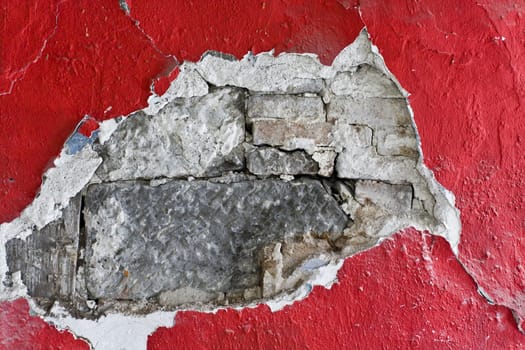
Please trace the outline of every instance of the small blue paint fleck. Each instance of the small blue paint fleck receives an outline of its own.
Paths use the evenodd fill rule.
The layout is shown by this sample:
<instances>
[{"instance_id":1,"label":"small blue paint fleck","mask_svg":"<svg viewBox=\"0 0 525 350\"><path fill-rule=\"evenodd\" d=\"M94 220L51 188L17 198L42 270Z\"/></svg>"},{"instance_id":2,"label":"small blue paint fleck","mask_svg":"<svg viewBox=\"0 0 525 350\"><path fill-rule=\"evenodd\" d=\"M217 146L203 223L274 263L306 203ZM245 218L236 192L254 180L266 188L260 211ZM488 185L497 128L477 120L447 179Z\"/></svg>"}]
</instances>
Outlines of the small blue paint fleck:
<instances>
[{"instance_id":1,"label":"small blue paint fleck","mask_svg":"<svg viewBox=\"0 0 525 350\"><path fill-rule=\"evenodd\" d=\"M66 142L66 152L69 156L77 153L81 151L86 145L91 144L98 138L99 130L92 132L90 138L76 131L70 136Z\"/></svg>"}]
</instances>

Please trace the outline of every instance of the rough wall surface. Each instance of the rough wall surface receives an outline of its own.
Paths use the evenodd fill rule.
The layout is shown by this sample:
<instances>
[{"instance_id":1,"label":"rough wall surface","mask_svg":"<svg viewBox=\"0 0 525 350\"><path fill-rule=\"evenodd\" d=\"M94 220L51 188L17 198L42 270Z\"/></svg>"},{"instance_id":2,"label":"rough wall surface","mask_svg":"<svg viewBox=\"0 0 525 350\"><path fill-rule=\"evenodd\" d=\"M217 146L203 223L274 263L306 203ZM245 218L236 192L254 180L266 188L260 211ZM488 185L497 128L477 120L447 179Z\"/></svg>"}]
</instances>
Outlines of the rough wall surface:
<instances>
[{"instance_id":1,"label":"rough wall surface","mask_svg":"<svg viewBox=\"0 0 525 350\"><path fill-rule=\"evenodd\" d=\"M523 83L523 6L516 2L449 2L361 1L360 15L351 1L298 3L286 7L280 2L231 2L203 9L180 4L171 6L128 2L133 21L115 4L39 1L34 4L3 4L3 39L2 61L1 148L1 220L12 220L33 198L45 166L58 152L64 140L85 113L103 119L127 113L145 105L150 82L169 70L173 61L158 51L175 55L179 59L196 60L207 48L240 55L251 49L317 52L327 62L356 36L364 22L394 74L411 94L411 101L422 142L425 160L441 182L457 195L464 226L459 257L491 300L514 310L516 317L523 313L522 298L523 170ZM444 242L436 244L442 248L426 250L423 236L405 233L386 245L348 260L340 275L340 292L314 290L311 297L286 309L284 318L260 308L244 312L230 311L213 315L179 314L174 329L160 331L151 338L150 347L167 348L174 343L212 349L222 342L231 348L261 347L269 342L276 347L293 348L302 343L311 348L345 345L332 339L349 339L352 345L371 340L379 332L385 336L370 348L394 344L398 347L442 348L446 344L454 348L521 348L523 343L507 308L486 305L466 271L437 264L455 261ZM2 303L2 346L6 348L58 347L69 340L35 318L26 323L27 311L20 301ZM360 295L360 264L393 267L370 271L372 293L349 303L349 297ZM379 330L373 333L364 321L372 315L352 312L359 306L381 311L381 318L372 324ZM205 339L190 335L206 320L210 326ZM329 326L311 330L310 315L317 314ZM385 310L405 310L408 300L412 303L410 316ZM377 254L393 264L376 264ZM167 86L162 78L156 88L160 91ZM333 317L335 309L349 319ZM407 250L415 254L412 266ZM264 331L253 327L254 323L265 326ZM409 285L400 275L416 282ZM108 25L117 30L108 33ZM457 285L448 281L457 277Z\"/></svg>"}]
</instances>

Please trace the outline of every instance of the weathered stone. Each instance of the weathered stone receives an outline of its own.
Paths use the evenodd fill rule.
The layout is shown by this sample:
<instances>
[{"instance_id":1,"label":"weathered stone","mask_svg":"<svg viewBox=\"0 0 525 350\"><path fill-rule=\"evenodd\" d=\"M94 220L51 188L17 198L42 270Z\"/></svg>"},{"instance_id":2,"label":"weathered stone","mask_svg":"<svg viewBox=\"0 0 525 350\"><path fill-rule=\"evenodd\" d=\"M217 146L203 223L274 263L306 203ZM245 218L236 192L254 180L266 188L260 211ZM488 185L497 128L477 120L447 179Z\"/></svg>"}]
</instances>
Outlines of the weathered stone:
<instances>
[{"instance_id":1,"label":"weathered stone","mask_svg":"<svg viewBox=\"0 0 525 350\"><path fill-rule=\"evenodd\" d=\"M267 179L224 184L200 180L190 181L176 180L154 187L138 182L128 182L92 185L87 191L85 217L87 231L86 280L89 293L92 298L133 299L151 298L161 292L180 290L187 287L209 293L227 292L232 293L260 285L261 280L260 255L262 247L287 237L309 233L326 233L336 238L346 226L347 218L333 197L328 194L320 182L307 179L288 182Z\"/></svg>"},{"instance_id":2,"label":"weathered stone","mask_svg":"<svg viewBox=\"0 0 525 350\"><path fill-rule=\"evenodd\" d=\"M285 152L269 147L258 147L246 152L246 162L248 170L252 173L258 175L279 175L283 174L288 175L311 174L315 174L318 172L319 168L318 164L307 154L301 151Z\"/></svg>"},{"instance_id":3,"label":"weathered stone","mask_svg":"<svg viewBox=\"0 0 525 350\"><path fill-rule=\"evenodd\" d=\"M381 156L377 154L375 147L371 146L366 148L348 147L343 149L336 160L336 172L338 177L350 179L364 179L379 180L397 183L405 183L419 180L419 175L416 169L416 159L399 156Z\"/></svg>"},{"instance_id":4,"label":"weathered stone","mask_svg":"<svg viewBox=\"0 0 525 350\"><path fill-rule=\"evenodd\" d=\"M203 97L175 100L169 103L157 114L153 116L137 113L121 123L108 142L101 147L100 152L105 161L96 173L102 180L113 180L162 177L199 176L216 176L226 171L242 169L244 157L242 144L244 140L244 104L243 93L238 90L226 88L211 93Z\"/></svg>"},{"instance_id":5,"label":"weathered stone","mask_svg":"<svg viewBox=\"0 0 525 350\"><path fill-rule=\"evenodd\" d=\"M307 97L288 95L255 95L248 98L247 116L249 122L253 119L266 118L283 119L291 121L314 122L322 122L326 121L323 100L319 97Z\"/></svg>"},{"instance_id":6,"label":"weathered stone","mask_svg":"<svg viewBox=\"0 0 525 350\"><path fill-rule=\"evenodd\" d=\"M364 205L370 202L389 211L394 214L406 212L411 210L413 193L411 185L395 185L382 182L361 180L356 182L355 191L355 197L357 201Z\"/></svg>"},{"instance_id":7,"label":"weathered stone","mask_svg":"<svg viewBox=\"0 0 525 350\"><path fill-rule=\"evenodd\" d=\"M357 98L368 97L393 98L402 98L403 96L395 83L391 80L383 73L376 68L368 65L362 65L354 72L343 72L338 74L332 81L330 85L331 91L336 95L343 95Z\"/></svg>"},{"instance_id":8,"label":"weathered stone","mask_svg":"<svg viewBox=\"0 0 525 350\"><path fill-rule=\"evenodd\" d=\"M410 125L411 121L411 117L405 99L377 98L364 98L334 97L328 106L327 119L330 123L336 120L344 121L349 124L361 124L370 126L373 129L381 127L389 127L403 125Z\"/></svg>"},{"instance_id":9,"label":"weathered stone","mask_svg":"<svg viewBox=\"0 0 525 350\"><path fill-rule=\"evenodd\" d=\"M379 155L405 156L415 158L418 156L417 143L415 132L412 126L404 126L402 127L395 127L386 129L382 128L376 129L375 132L377 143L377 150Z\"/></svg>"},{"instance_id":10,"label":"weathered stone","mask_svg":"<svg viewBox=\"0 0 525 350\"><path fill-rule=\"evenodd\" d=\"M196 63L197 70L204 79L215 86L236 86L259 92L295 94L304 93L317 93L323 90L324 83L319 74L324 67L317 58L302 54L291 54L275 56L270 53L263 53L256 56L245 56L241 61L237 61L218 56L212 52L209 52L202 57L201 61Z\"/></svg>"},{"instance_id":11,"label":"weathered stone","mask_svg":"<svg viewBox=\"0 0 525 350\"><path fill-rule=\"evenodd\" d=\"M322 151L317 151L312 154L312 158L318 163L319 169L318 174L321 176L328 177L332 176L334 169L334 165L337 153L333 150L320 150Z\"/></svg>"},{"instance_id":12,"label":"weathered stone","mask_svg":"<svg viewBox=\"0 0 525 350\"><path fill-rule=\"evenodd\" d=\"M306 123L292 122L281 120L262 120L254 120L252 128L253 136L253 143L256 145L266 145L277 146L287 150L300 149L312 149L318 146L328 146L331 142L331 133L333 125L329 123Z\"/></svg>"},{"instance_id":13,"label":"weathered stone","mask_svg":"<svg viewBox=\"0 0 525 350\"><path fill-rule=\"evenodd\" d=\"M78 245L79 239L80 195L70 200L69 206L64 209L62 218L49 224L42 229L34 232L24 240L16 238L8 241L6 245L7 265L11 274L17 271L21 271L21 276L30 296L43 298L68 300L74 294Z\"/></svg>"},{"instance_id":14,"label":"weathered stone","mask_svg":"<svg viewBox=\"0 0 525 350\"><path fill-rule=\"evenodd\" d=\"M334 128L333 137L336 145L340 148L356 147L357 148L366 148L372 146L373 131L370 127L363 125L354 125L348 124L343 121L337 121Z\"/></svg>"}]
</instances>

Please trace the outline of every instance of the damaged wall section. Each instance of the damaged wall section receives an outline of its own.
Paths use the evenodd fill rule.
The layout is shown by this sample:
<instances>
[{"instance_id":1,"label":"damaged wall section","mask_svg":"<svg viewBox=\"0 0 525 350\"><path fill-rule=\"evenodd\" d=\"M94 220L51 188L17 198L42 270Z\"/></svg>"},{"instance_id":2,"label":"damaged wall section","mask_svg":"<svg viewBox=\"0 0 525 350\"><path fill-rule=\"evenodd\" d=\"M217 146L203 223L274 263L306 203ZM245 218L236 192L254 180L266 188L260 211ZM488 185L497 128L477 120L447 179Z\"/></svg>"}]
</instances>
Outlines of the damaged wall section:
<instances>
[{"instance_id":1,"label":"damaged wall section","mask_svg":"<svg viewBox=\"0 0 525 350\"><path fill-rule=\"evenodd\" d=\"M334 62L334 67L325 67L310 55L256 56L237 61L215 53L206 55L198 64L187 64L173 85L187 88L172 90L152 102L148 108L113 122L109 135L102 130L99 139L89 146L103 160L91 180L63 211L62 217L35 231L26 239L14 238L6 243L8 278L19 271L29 294L41 308L47 310L57 301L75 317L96 318L107 312L140 313L203 305L243 305L292 291L307 283L316 270L376 244L380 239L409 226L445 235L448 227L443 215L452 209L449 200L432 177L423 171L417 136L405 96L373 54L367 40L360 45L368 50L350 49Z\"/></svg>"}]
</instances>

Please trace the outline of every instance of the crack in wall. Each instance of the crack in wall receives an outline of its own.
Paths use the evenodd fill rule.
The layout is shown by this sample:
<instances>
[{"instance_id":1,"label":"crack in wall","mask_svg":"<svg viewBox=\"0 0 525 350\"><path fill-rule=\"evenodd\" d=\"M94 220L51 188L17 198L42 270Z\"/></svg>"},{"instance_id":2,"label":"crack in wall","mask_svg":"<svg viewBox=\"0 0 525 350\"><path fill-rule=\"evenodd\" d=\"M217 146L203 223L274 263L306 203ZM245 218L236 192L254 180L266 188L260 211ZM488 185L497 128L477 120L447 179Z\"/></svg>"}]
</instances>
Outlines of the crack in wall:
<instances>
[{"instance_id":1,"label":"crack in wall","mask_svg":"<svg viewBox=\"0 0 525 350\"><path fill-rule=\"evenodd\" d=\"M59 12L60 12L59 8L62 1L57 1L55 8L55 24L53 29L51 33L46 37L45 37L39 50L37 54L33 59L26 63L23 67L16 71L15 75L18 76L13 80L11 80L10 85L7 91L1 91L0 96L7 95L11 94L16 83L24 77L26 73L30 66L38 62L42 58L44 50L47 46L48 42L54 37L56 33L58 28Z\"/></svg>"}]
</instances>

